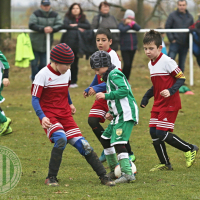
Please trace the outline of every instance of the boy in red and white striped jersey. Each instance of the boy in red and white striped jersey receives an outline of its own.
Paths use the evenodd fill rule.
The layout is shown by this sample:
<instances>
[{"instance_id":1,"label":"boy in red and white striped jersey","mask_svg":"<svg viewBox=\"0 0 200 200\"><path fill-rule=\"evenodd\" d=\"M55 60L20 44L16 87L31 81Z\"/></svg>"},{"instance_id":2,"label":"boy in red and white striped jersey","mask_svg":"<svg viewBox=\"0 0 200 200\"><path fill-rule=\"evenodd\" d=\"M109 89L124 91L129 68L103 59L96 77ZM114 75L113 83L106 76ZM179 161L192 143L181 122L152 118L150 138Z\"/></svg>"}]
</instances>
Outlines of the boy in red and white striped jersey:
<instances>
[{"instance_id":1,"label":"boy in red and white striped jersey","mask_svg":"<svg viewBox=\"0 0 200 200\"><path fill-rule=\"evenodd\" d=\"M68 143L75 147L85 158L99 177L102 184L112 186L116 184L106 175L106 171L103 165L99 160L97 155L89 144L87 140L83 137L81 132L79 128L74 120L72 116L76 111L76 109L72 103L68 90L71 78L70 67L74 60L74 54L70 47L64 43L62 43L55 46L51 51L50 58L52 62L42 69L36 76L34 81L32 85L32 104L35 111L40 120L41 124L45 131L49 139L54 145L51 154L49 165L49 170L48 175L45 181L46 185L54 186L58 186L57 176L61 162L63 152L67 144Z\"/></svg>"},{"instance_id":2,"label":"boy in red and white striped jersey","mask_svg":"<svg viewBox=\"0 0 200 200\"><path fill-rule=\"evenodd\" d=\"M149 121L150 132L153 142L154 147L160 161L161 162L149 171L166 170L171 170L173 169L169 160L165 146L165 142L174 147L180 150L185 152L186 162L186 166L189 167L193 164L198 148L196 145L190 144L184 141L174 134L172 134L174 127L174 125L179 109L181 109L181 102L179 94L179 88L183 85L185 81L185 77L183 73L175 61L161 52L162 48L162 38L160 33L153 30L151 30L145 34L143 41L143 45L145 53L151 61L147 64L150 71L151 80L153 85L146 93L143 98L140 105L143 109L147 105L150 98L154 96L154 103L152 108L150 122Z\"/></svg>"}]
</instances>

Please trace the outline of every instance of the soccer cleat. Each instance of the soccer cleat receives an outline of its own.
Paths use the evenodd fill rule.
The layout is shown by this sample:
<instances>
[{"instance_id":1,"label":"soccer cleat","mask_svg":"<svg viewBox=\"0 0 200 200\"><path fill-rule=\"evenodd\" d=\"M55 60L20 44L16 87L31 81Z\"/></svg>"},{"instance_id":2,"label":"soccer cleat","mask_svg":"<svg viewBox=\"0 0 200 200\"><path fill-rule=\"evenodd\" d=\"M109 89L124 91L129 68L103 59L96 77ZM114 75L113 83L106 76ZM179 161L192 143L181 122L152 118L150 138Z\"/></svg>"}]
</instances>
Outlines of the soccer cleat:
<instances>
[{"instance_id":1,"label":"soccer cleat","mask_svg":"<svg viewBox=\"0 0 200 200\"><path fill-rule=\"evenodd\" d=\"M186 165L188 168L191 167L195 160L196 155L199 149L196 145L192 145L194 146L194 149L191 151L185 152L186 161Z\"/></svg>"},{"instance_id":2,"label":"soccer cleat","mask_svg":"<svg viewBox=\"0 0 200 200\"><path fill-rule=\"evenodd\" d=\"M117 179L117 177L116 177L114 172L110 172L106 175L112 179Z\"/></svg>"},{"instance_id":3,"label":"soccer cleat","mask_svg":"<svg viewBox=\"0 0 200 200\"><path fill-rule=\"evenodd\" d=\"M0 137L5 131L6 133L6 131L11 123L11 119L9 118L7 118L7 121L1 124L0 129Z\"/></svg>"},{"instance_id":4,"label":"soccer cleat","mask_svg":"<svg viewBox=\"0 0 200 200\"><path fill-rule=\"evenodd\" d=\"M133 173L132 175L126 174L122 172L122 176L117 179L114 181L116 184L121 183L131 183L136 181L136 179Z\"/></svg>"},{"instance_id":5,"label":"soccer cleat","mask_svg":"<svg viewBox=\"0 0 200 200\"><path fill-rule=\"evenodd\" d=\"M8 134L12 133L12 128L9 126L7 130L3 133L2 132L2 136L8 135Z\"/></svg>"},{"instance_id":6,"label":"soccer cleat","mask_svg":"<svg viewBox=\"0 0 200 200\"><path fill-rule=\"evenodd\" d=\"M150 171L160 171L158 170L162 171L169 170L173 170L172 166L170 165L172 164L166 165L168 164L161 164L161 163L153 167Z\"/></svg>"},{"instance_id":7,"label":"soccer cleat","mask_svg":"<svg viewBox=\"0 0 200 200\"><path fill-rule=\"evenodd\" d=\"M104 151L103 149L101 156L100 155L99 159L102 163L106 161L106 157L105 156Z\"/></svg>"},{"instance_id":8,"label":"soccer cleat","mask_svg":"<svg viewBox=\"0 0 200 200\"><path fill-rule=\"evenodd\" d=\"M109 176L105 175L102 176L98 179L100 179L102 184L108 186L115 186L115 182L113 181L112 180Z\"/></svg>"},{"instance_id":9,"label":"soccer cleat","mask_svg":"<svg viewBox=\"0 0 200 200\"><path fill-rule=\"evenodd\" d=\"M129 154L129 160L133 162L137 159L136 158L134 154Z\"/></svg>"},{"instance_id":10,"label":"soccer cleat","mask_svg":"<svg viewBox=\"0 0 200 200\"><path fill-rule=\"evenodd\" d=\"M56 187L54 186L59 186L57 178L54 176L50 177L47 177L45 181L45 183L46 185Z\"/></svg>"}]
</instances>

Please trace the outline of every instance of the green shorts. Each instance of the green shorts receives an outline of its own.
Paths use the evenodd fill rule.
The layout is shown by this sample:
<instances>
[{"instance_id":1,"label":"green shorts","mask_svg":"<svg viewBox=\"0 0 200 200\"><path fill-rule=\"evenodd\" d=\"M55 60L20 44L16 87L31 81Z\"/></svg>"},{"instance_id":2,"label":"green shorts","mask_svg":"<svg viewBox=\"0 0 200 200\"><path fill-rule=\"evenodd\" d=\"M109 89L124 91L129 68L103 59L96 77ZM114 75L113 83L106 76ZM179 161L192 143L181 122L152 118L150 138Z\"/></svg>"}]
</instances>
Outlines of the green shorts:
<instances>
[{"instance_id":1,"label":"green shorts","mask_svg":"<svg viewBox=\"0 0 200 200\"><path fill-rule=\"evenodd\" d=\"M129 121L125 121L127 122L120 123L113 125L109 124L105 131L103 133L101 137L105 139L111 139L111 146L118 144L127 144L128 141L130 137L133 127L135 124L135 122L131 120Z\"/></svg>"}]
</instances>

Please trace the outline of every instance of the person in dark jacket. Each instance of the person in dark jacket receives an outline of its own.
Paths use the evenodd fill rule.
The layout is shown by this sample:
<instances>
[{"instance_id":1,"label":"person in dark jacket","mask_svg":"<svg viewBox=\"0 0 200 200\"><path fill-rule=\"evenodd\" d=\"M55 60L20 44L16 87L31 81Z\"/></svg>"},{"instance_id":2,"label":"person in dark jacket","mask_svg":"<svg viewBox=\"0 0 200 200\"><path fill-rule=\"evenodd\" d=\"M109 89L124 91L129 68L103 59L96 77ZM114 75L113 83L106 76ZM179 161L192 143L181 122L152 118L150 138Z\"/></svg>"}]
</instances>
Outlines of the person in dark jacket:
<instances>
[{"instance_id":1,"label":"person in dark jacket","mask_svg":"<svg viewBox=\"0 0 200 200\"><path fill-rule=\"evenodd\" d=\"M172 33L167 33L167 37L168 37L170 43L168 55L170 57L173 59L175 59L176 55L179 54L179 60L178 64L180 69L184 72L184 67L187 54L189 46L189 33L185 32L181 33L175 33L170 32ZM194 23L194 21L192 15L188 12L187 7L187 1L185 0L179 0L177 1L178 9L170 14L166 22L165 27L167 29L186 29Z\"/></svg>"},{"instance_id":2,"label":"person in dark jacket","mask_svg":"<svg viewBox=\"0 0 200 200\"><path fill-rule=\"evenodd\" d=\"M69 8L69 9L65 16L63 24L63 28L68 30L67 31L67 32L63 34L61 39L61 43L65 43L69 46L70 46L74 53L75 57L75 59L71 66L71 81L70 88L74 88L78 87L77 82L78 71L78 67L79 55L78 56L79 48L79 42L78 31L83 32L87 29L90 29L90 24L88 20L86 19L86 15L84 14L80 4L76 3L73 3Z\"/></svg>"},{"instance_id":3,"label":"person in dark jacket","mask_svg":"<svg viewBox=\"0 0 200 200\"><path fill-rule=\"evenodd\" d=\"M50 41L52 46L53 40L53 33L57 32L61 29L62 25L62 20L59 14L51 10L50 0L42 0L41 2L40 9L37 10L33 12L30 17L29 22L29 28L32 30L38 32L36 33L30 33L30 37L35 58L35 59L31 61L31 68L32 72L31 79L33 81L35 77L39 70L46 66L46 33L51 33L50 36Z\"/></svg>"},{"instance_id":4,"label":"person in dark jacket","mask_svg":"<svg viewBox=\"0 0 200 200\"><path fill-rule=\"evenodd\" d=\"M109 14L110 10L110 4L106 1L104 1L100 3L99 8L99 14L95 16L94 17L91 24L91 28L93 29L106 28L113 29L117 29L118 25L118 23L114 16ZM112 33L112 42L111 49L112 49L116 51L118 50L119 42L119 34L117 33Z\"/></svg>"},{"instance_id":5,"label":"person in dark jacket","mask_svg":"<svg viewBox=\"0 0 200 200\"><path fill-rule=\"evenodd\" d=\"M123 70L122 70L128 81L130 76L130 75L134 56L137 49L137 37L136 33L127 33L128 30L134 30L139 31L141 27L134 21L135 17L135 13L132 10L128 9L127 9L124 15L123 22L121 22L118 26L119 31L120 29L120 48L123 61Z\"/></svg>"}]
</instances>

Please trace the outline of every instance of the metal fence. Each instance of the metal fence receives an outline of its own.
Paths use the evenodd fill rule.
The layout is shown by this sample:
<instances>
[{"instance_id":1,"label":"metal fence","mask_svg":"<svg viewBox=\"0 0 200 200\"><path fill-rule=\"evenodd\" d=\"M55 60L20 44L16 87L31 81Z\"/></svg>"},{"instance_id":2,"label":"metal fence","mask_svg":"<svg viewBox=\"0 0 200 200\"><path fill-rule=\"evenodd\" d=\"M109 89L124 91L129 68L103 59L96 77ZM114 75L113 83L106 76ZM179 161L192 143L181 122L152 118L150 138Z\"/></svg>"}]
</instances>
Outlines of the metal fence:
<instances>
[{"instance_id":1,"label":"metal fence","mask_svg":"<svg viewBox=\"0 0 200 200\"><path fill-rule=\"evenodd\" d=\"M193 37L191 33L189 35L189 65L190 71L189 69L190 85L193 86L194 84L194 80L193 63L193 55L192 51L193 47ZM24 32L28 33L31 32L35 32L29 29L0 29L0 33L20 33ZM47 64L49 63L50 59L50 35L48 32L46 35L46 48ZM189 32L189 29L153 29L159 32ZM142 33L144 33L150 30L151 29L141 29L137 32ZM114 33L118 33L121 32L117 29L111 29L111 32ZM58 32L66 32L66 30L61 30ZM137 31L130 30L127 32L135 32ZM98 31L96 30L98 29L94 29L94 32Z\"/></svg>"}]
</instances>

